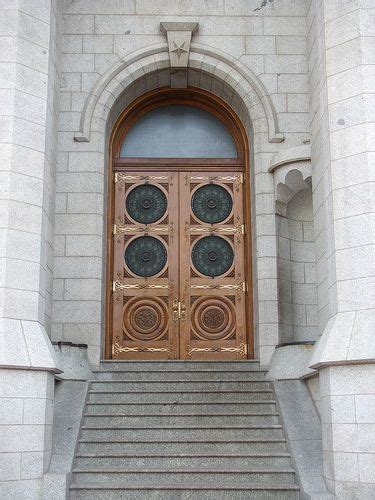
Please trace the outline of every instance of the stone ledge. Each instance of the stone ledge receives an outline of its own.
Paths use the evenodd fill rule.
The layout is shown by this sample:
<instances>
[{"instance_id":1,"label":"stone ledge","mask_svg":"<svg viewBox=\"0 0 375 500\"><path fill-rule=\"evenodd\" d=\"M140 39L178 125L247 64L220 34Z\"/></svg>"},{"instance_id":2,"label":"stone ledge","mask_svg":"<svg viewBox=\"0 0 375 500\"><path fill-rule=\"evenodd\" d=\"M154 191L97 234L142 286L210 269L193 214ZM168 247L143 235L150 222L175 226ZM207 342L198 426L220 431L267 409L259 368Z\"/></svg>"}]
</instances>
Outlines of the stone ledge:
<instances>
[{"instance_id":1,"label":"stone ledge","mask_svg":"<svg viewBox=\"0 0 375 500\"><path fill-rule=\"evenodd\" d=\"M60 373L63 371L50 341L44 328L40 323L34 321L7 319L3 317L0 321L0 367L8 369L33 370L38 370L49 371L55 373Z\"/></svg>"},{"instance_id":2,"label":"stone ledge","mask_svg":"<svg viewBox=\"0 0 375 500\"><path fill-rule=\"evenodd\" d=\"M277 153L273 156L268 169L268 172L273 172L277 168L284 165L304 161L311 161L311 148L310 144L305 144L303 145L294 147L282 150Z\"/></svg>"},{"instance_id":3,"label":"stone ledge","mask_svg":"<svg viewBox=\"0 0 375 500\"><path fill-rule=\"evenodd\" d=\"M345 312L338 313L329 320L323 333L317 342L309 367L313 369L320 369L326 366L350 364L358 364L375 363L375 344L373 338L373 333L375 329L375 309L359 311Z\"/></svg>"},{"instance_id":4,"label":"stone ledge","mask_svg":"<svg viewBox=\"0 0 375 500\"><path fill-rule=\"evenodd\" d=\"M53 342L53 347L63 369L63 373L56 376L60 380L69 380L84 381L92 379L93 375L90 368L87 356L87 344L77 344L70 342L58 341L60 342Z\"/></svg>"},{"instance_id":5,"label":"stone ledge","mask_svg":"<svg viewBox=\"0 0 375 500\"><path fill-rule=\"evenodd\" d=\"M290 380L299 379L306 376L307 373L314 374L314 372L308 368L314 346L314 342L297 342L299 343L286 344L278 346L275 350L269 365L270 367L266 377L269 380Z\"/></svg>"}]
</instances>

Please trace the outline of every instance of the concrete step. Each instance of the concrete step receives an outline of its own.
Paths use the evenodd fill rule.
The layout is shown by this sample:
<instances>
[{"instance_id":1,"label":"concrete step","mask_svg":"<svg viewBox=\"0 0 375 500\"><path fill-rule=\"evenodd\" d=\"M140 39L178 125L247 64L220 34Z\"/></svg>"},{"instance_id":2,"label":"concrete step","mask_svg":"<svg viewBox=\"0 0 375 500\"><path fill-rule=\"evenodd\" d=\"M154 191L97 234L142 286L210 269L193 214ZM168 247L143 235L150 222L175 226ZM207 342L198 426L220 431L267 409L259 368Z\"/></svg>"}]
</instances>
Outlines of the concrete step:
<instances>
[{"instance_id":1,"label":"concrete step","mask_svg":"<svg viewBox=\"0 0 375 500\"><path fill-rule=\"evenodd\" d=\"M152 482L156 485L160 482L170 481L176 483L181 483L190 484L199 481L207 483L205 484L216 483L224 484L228 482L232 483L236 481L244 482L268 483L275 484L280 483L284 484L293 483L295 476L294 470L290 468L266 468L260 469L245 467L227 469L213 468L202 469L184 468L170 470L153 467L155 468L129 469L119 470L115 469L110 471L108 469L100 471L93 469L73 469L73 480L79 482L93 481L98 482L118 482L116 481L126 482L141 481L146 480Z\"/></svg>"},{"instance_id":2,"label":"concrete step","mask_svg":"<svg viewBox=\"0 0 375 500\"><path fill-rule=\"evenodd\" d=\"M195 439L175 440L132 440L127 441L111 439L106 441L90 438L79 438L78 453L105 453L116 454L120 453L127 454L193 454L195 453L233 455L239 454L249 454L261 452L286 452L286 442L284 438L278 438L274 439L270 438L264 439L258 438L250 439L246 437L242 437L238 439L209 439L199 440Z\"/></svg>"},{"instance_id":3,"label":"concrete step","mask_svg":"<svg viewBox=\"0 0 375 500\"><path fill-rule=\"evenodd\" d=\"M93 500L97 499L220 500L249 498L257 500L297 500L299 493L279 418L271 386L256 361L229 362L205 361L119 361L102 363L90 385L75 458L70 498Z\"/></svg>"},{"instance_id":4,"label":"concrete step","mask_svg":"<svg viewBox=\"0 0 375 500\"><path fill-rule=\"evenodd\" d=\"M103 360L100 364L100 369L105 370L123 370L148 372L148 370L162 370L166 371L173 370L195 371L205 369L214 370L218 369L232 371L260 371L259 361L254 360L232 361L198 361L180 360L158 361L119 361Z\"/></svg>"},{"instance_id":5,"label":"concrete step","mask_svg":"<svg viewBox=\"0 0 375 500\"><path fill-rule=\"evenodd\" d=\"M250 391L271 391L269 382L265 381L236 380L230 381L215 380L215 381L196 380L190 381L187 379L178 381L165 381L161 382L157 380L150 380L146 382L134 381L94 381L90 383L90 391L125 392L154 392L152 391L162 392L163 390L181 392L197 391L201 392L218 391L239 391L243 390Z\"/></svg>"},{"instance_id":6,"label":"concrete step","mask_svg":"<svg viewBox=\"0 0 375 500\"><path fill-rule=\"evenodd\" d=\"M236 426L233 425L226 427L221 426L216 428L211 426L202 427L194 426L189 428L185 426L179 428L175 427L173 428L157 426L145 428L143 427L138 428L134 427L117 428L91 427L85 425L81 427L81 435L83 439L101 440L105 441L110 440L136 441L141 440L148 440L151 442L157 440L162 440L166 441L175 440L179 440L183 441L193 439L198 440L213 440L220 439L224 440L239 439L245 436L250 439L253 438L282 438L282 428L280 425L266 426Z\"/></svg>"},{"instance_id":7,"label":"concrete step","mask_svg":"<svg viewBox=\"0 0 375 500\"><path fill-rule=\"evenodd\" d=\"M139 403L143 402L154 403L200 402L202 401L207 403L214 402L223 402L230 401L236 403L240 401L258 401L273 400L273 394L271 390L263 390L249 391L251 390L227 391L222 390L214 391L204 391L200 390L192 391L167 391L135 392L115 391L111 392L105 391L97 391L89 390L89 401L94 402L113 403L111 402L124 403Z\"/></svg>"},{"instance_id":8,"label":"concrete step","mask_svg":"<svg viewBox=\"0 0 375 500\"><path fill-rule=\"evenodd\" d=\"M184 414L189 413L210 415L220 413L224 413L228 415L233 413L246 412L250 414L264 414L275 413L276 409L276 403L274 400L260 401L227 401L207 403L203 401L199 402L184 402L178 401L158 403L152 402L148 402L140 403L136 402L130 403L121 403L115 402L107 403L102 403L86 402L85 412L89 413L116 414L139 415L139 414L158 415L162 414L171 415Z\"/></svg>"},{"instance_id":9,"label":"concrete step","mask_svg":"<svg viewBox=\"0 0 375 500\"><path fill-rule=\"evenodd\" d=\"M251 415L244 413L226 415L224 414L211 415L195 414L175 415L171 414L161 415L152 415L142 414L138 415L118 414L107 415L103 414L85 414L84 419L84 425L92 426L133 427L151 427L159 425L166 427L178 427L185 426L189 427L199 425L210 426L251 425L270 425L279 423L279 418L277 413L266 415Z\"/></svg>"},{"instance_id":10,"label":"concrete step","mask_svg":"<svg viewBox=\"0 0 375 500\"><path fill-rule=\"evenodd\" d=\"M97 469L104 470L107 468L112 469L150 468L157 464L159 468L177 469L182 467L203 468L211 467L214 468L218 467L227 469L240 467L245 465L251 467L283 467L285 468L290 466L290 455L284 452L262 453L247 455L246 454L228 455L223 454L209 455L193 455L189 454L163 455L139 455L117 454L77 453L75 465L78 469Z\"/></svg>"},{"instance_id":11,"label":"concrete step","mask_svg":"<svg viewBox=\"0 0 375 500\"><path fill-rule=\"evenodd\" d=\"M131 484L118 482L114 483L73 483L70 488L71 500L120 500L118 499L144 500L246 500L250 499L255 500L299 500L298 486L291 485L255 484L241 484L237 481L231 484L227 483L224 485L213 485L199 482L198 483L186 485L169 483L156 485L138 481Z\"/></svg>"},{"instance_id":12,"label":"concrete step","mask_svg":"<svg viewBox=\"0 0 375 500\"><path fill-rule=\"evenodd\" d=\"M135 381L139 382L144 381L146 382L152 380L161 382L187 380L189 381L200 380L214 381L218 380L223 381L239 380L250 381L260 381L265 380L265 371L228 370L224 369L198 369L194 371L182 369L152 370L143 371L137 370L119 370L94 370L95 380L112 381Z\"/></svg>"}]
</instances>

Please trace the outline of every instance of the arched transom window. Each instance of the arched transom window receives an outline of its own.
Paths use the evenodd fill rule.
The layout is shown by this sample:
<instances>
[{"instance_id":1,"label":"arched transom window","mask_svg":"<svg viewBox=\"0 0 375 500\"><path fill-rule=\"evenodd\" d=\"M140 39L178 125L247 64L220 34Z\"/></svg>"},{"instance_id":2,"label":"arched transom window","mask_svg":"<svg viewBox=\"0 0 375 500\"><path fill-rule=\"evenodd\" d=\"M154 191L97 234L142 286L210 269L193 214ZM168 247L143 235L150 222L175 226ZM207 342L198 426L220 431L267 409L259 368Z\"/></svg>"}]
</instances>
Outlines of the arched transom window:
<instances>
[{"instance_id":1,"label":"arched transom window","mask_svg":"<svg viewBox=\"0 0 375 500\"><path fill-rule=\"evenodd\" d=\"M169 104L146 112L128 131L120 147L120 158L224 158L233 159L238 157L236 145L231 133L223 122L218 118L205 110L186 104Z\"/></svg>"}]
</instances>

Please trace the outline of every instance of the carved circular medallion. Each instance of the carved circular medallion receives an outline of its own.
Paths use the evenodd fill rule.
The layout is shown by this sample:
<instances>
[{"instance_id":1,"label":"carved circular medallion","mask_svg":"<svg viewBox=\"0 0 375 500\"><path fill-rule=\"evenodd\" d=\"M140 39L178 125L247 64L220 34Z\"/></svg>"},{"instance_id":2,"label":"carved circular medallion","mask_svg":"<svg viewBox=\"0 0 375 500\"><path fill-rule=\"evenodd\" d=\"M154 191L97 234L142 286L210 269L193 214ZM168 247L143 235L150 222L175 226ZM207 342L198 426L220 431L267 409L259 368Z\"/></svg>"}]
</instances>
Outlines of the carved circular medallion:
<instances>
[{"instance_id":1,"label":"carved circular medallion","mask_svg":"<svg viewBox=\"0 0 375 500\"><path fill-rule=\"evenodd\" d=\"M193 194L191 202L192 211L197 218L206 223L213 224L221 222L228 218L232 210L233 204L232 198L229 192L223 186L211 183L200 187Z\"/></svg>"},{"instance_id":2,"label":"carved circular medallion","mask_svg":"<svg viewBox=\"0 0 375 500\"><path fill-rule=\"evenodd\" d=\"M148 330L155 327L157 323L157 316L155 312L152 308L148 307L140 307L135 313L134 318L134 322L137 327L141 330Z\"/></svg>"},{"instance_id":3,"label":"carved circular medallion","mask_svg":"<svg viewBox=\"0 0 375 500\"><path fill-rule=\"evenodd\" d=\"M168 311L165 303L160 298L149 298L135 297L125 304L123 315L123 324L124 332L129 339L136 340L154 340L159 339L166 334L168 326Z\"/></svg>"},{"instance_id":4,"label":"carved circular medallion","mask_svg":"<svg viewBox=\"0 0 375 500\"><path fill-rule=\"evenodd\" d=\"M216 307L212 307L205 310L202 316L202 323L206 328L215 329L220 329L224 324L225 320L225 316L223 312L223 311Z\"/></svg>"},{"instance_id":5,"label":"carved circular medallion","mask_svg":"<svg viewBox=\"0 0 375 500\"><path fill-rule=\"evenodd\" d=\"M141 236L130 241L125 250L125 262L130 271L137 276L146 277L154 276L163 270L167 262L167 251L165 245L157 238L149 236Z\"/></svg>"},{"instance_id":6,"label":"carved circular medallion","mask_svg":"<svg viewBox=\"0 0 375 500\"><path fill-rule=\"evenodd\" d=\"M227 297L202 297L193 303L191 315L193 333L199 338L203 340L219 340L226 339L233 335L236 326L235 315L235 309L233 304Z\"/></svg>"},{"instance_id":7,"label":"carved circular medallion","mask_svg":"<svg viewBox=\"0 0 375 500\"><path fill-rule=\"evenodd\" d=\"M197 271L206 276L215 277L225 274L232 266L234 258L233 248L227 240L221 237L211 235L199 239L194 245L192 251L192 262Z\"/></svg>"},{"instance_id":8,"label":"carved circular medallion","mask_svg":"<svg viewBox=\"0 0 375 500\"><path fill-rule=\"evenodd\" d=\"M149 184L145 184L141 185L138 185L129 192L126 199L126 208L127 212L132 219L142 224L151 224L161 219L166 212L167 208L167 198L163 191L155 185Z\"/></svg>"}]
</instances>

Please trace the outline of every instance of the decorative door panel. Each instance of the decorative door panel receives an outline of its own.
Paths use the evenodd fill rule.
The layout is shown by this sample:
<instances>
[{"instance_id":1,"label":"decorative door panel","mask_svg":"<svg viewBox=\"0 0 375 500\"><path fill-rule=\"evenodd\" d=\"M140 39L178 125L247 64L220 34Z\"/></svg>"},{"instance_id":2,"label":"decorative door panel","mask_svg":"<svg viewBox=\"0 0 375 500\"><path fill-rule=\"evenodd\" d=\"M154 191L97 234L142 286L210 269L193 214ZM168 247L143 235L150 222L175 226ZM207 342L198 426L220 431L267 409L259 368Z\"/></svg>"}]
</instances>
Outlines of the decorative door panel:
<instances>
[{"instance_id":1,"label":"decorative door panel","mask_svg":"<svg viewBox=\"0 0 375 500\"><path fill-rule=\"evenodd\" d=\"M180 172L155 174L144 172L115 173L113 292L113 325L112 358L117 359L244 359L247 354L245 311L244 218L243 195L243 177L241 173L211 172L206 173Z\"/></svg>"},{"instance_id":2,"label":"decorative door panel","mask_svg":"<svg viewBox=\"0 0 375 500\"><path fill-rule=\"evenodd\" d=\"M172 359L178 357L178 327L178 265L178 173L154 175L147 173L115 173L114 221L113 234L114 239L113 284L113 329L112 356L116 359Z\"/></svg>"},{"instance_id":3,"label":"decorative door panel","mask_svg":"<svg viewBox=\"0 0 375 500\"><path fill-rule=\"evenodd\" d=\"M180 324L180 357L190 359L246 359L247 349L245 318L245 293L246 289L244 257L244 239L243 178L242 174L208 172L207 174L180 173L180 290L182 314Z\"/></svg>"}]
</instances>

